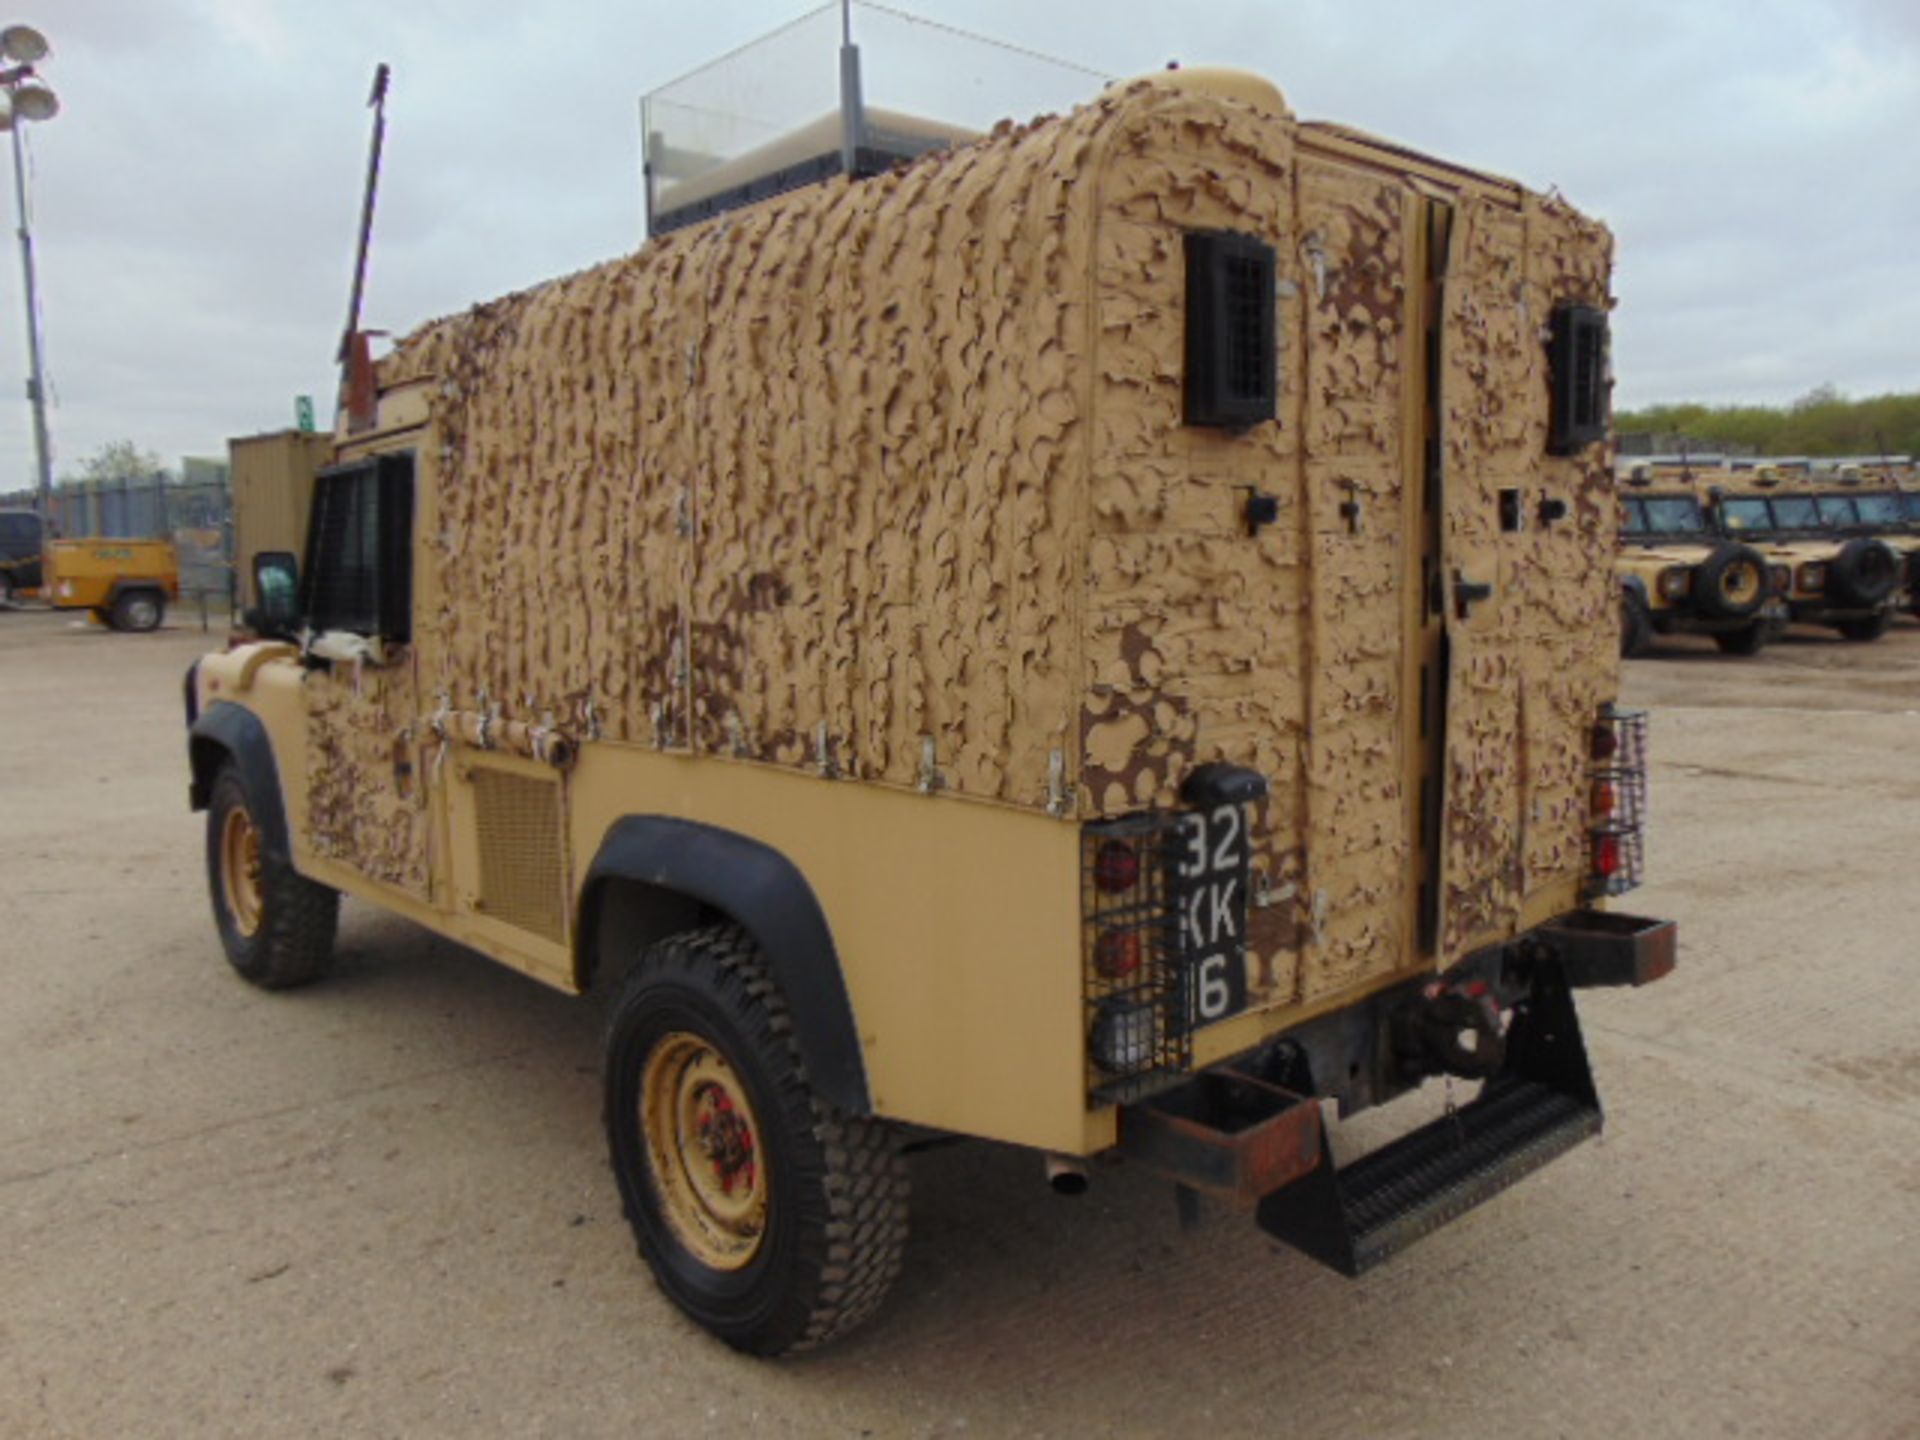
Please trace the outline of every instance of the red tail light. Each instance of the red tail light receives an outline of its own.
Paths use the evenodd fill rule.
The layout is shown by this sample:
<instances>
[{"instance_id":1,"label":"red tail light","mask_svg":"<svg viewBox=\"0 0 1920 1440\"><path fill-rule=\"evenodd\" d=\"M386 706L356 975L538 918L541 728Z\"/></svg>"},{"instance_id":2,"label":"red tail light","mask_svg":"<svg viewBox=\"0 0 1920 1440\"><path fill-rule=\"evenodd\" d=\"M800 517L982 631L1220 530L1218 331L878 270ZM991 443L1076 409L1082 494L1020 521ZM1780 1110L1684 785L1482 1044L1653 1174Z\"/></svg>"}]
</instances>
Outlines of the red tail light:
<instances>
[{"instance_id":1,"label":"red tail light","mask_svg":"<svg viewBox=\"0 0 1920 1440\"><path fill-rule=\"evenodd\" d=\"M1627 711L1611 705L1604 707L1590 734L1590 752L1593 763L1590 773L1589 806L1590 870L1587 889L1590 897L1619 894L1641 883L1643 866L1647 728L1645 711Z\"/></svg>"},{"instance_id":2,"label":"red tail light","mask_svg":"<svg viewBox=\"0 0 1920 1440\"><path fill-rule=\"evenodd\" d=\"M1099 845L1094 864L1094 882L1103 893L1116 894L1133 889L1139 880L1140 870L1140 856L1133 846L1122 840L1108 840Z\"/></svg>"},{"instance_id":3,"label":"red tail light","mask_svg":"<svg viewBox=\"0 0 1920 1440\"><path fill-rule=\"evenodd\" d=\"M1142 938L1137 930L1115 930L1102 931L1095 944L1094 965L1099 974L1108 979L1117 979L1134 973L1139 970L1142 960Z\"/></svg>"},{"instance_id":4,"label":"red tail light","mask_svg":"<svg viewBox=\"0 0 1920 1440\"><path fill-rule=\"evenodd\" d=\"M1618 835L1604 834L1598 837L1594 855L1594 873L1604 879L1609 879L1619 873L1621 866L1620 841Z\"/></svg>"}]
</instances>

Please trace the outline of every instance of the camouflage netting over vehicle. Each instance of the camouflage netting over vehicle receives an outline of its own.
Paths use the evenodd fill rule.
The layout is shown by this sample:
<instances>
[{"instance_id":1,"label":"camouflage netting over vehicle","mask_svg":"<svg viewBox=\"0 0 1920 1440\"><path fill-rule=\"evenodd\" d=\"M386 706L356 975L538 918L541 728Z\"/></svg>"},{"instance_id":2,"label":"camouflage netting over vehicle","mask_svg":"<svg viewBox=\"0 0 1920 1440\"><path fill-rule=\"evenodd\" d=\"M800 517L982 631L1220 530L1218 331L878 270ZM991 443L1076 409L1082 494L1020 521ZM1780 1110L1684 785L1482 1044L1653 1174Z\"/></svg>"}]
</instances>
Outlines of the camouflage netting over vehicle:
<instances>
[{"instance_id":1,"label":"camouflage netting over vehicle","mask_svg":"<svg viewBox=\"0 0 1920 1440\"><path fill-rule=\"evenodd\" d=\"M1588 868L1586 735L1616 685L1613 488L1601 445L1550 457L1546 324L1556 305L1608 306L1609 234L1565 204L1331 127L1152 80L869 181L837 180L655 240L638 253L423 327L381 363L382 391L424 386L435 429L421 456L438 474L422 512L421 703L565 731L1086 818L1172 804L1180 777L1211 758L1253 767L1272 783L1257 815L1250 985L1263 1004L1336 992L1410 953L1419 665L1410 660L1426 591L1471 577L1497 587L1496 605L1461 612L1451 630L1444 852L1444 952L1518 928L1527 899L1549 883L1572 892ZM1279 416L1242 435L1183 426L1183 231L1255 234L1278 251ZM1415 219L1436 175L1454 192L1438 396L1447 480L1440 573L1421 579L1418 556L1426 335L1410 332L1409 289L1425 286L1428 242ZM1507 534L1499 507L1506 490L1561 510ZM1255 492L1279 497L1278 521L1250 535L1246 501Z\"/></svg>"}]
</instances>

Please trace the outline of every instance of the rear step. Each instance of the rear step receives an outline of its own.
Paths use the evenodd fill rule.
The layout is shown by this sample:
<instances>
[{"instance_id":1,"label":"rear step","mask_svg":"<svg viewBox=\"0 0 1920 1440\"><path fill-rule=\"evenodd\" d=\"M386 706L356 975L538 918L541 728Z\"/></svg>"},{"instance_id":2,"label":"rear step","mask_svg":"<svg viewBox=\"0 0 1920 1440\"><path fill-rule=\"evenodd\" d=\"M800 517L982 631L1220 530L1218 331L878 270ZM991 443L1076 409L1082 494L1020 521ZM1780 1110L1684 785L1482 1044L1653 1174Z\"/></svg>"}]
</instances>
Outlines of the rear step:
<instances>
[{"instance_id":1,"label":"rear step","mask_svg":"<svg viewBox=\"0 0 1920 1440\"><path fill-rule=\"evenodd\" d=\"M1475 1101L1335 1171L1329 1154L1315 1171L1264 1198L1257 1213L1261 1228L1348 1276L1357 1276L1533 1172L1602 1129L1599 1108L1537 1082L1511 1078L1492 1081Z\"/></svg>"},{"instance_id":2,"label":"rear step","mask_svg":"<svg viewBox=\"0 0 1920 1440\"><path fill-rule=\"evenodd\" d=\"M1517 1007L1507 1042L1507 1065L1472 1102L1337 1170L1323 1133L1319 1165L1260 1201L1257 1220L1264 1230L1348 1276L1356 1276L1495 1195L1601 1130L1602 1117L1566 979L1555 967L1540 974L1533 995Z\"/></svg>"}]
</instances>

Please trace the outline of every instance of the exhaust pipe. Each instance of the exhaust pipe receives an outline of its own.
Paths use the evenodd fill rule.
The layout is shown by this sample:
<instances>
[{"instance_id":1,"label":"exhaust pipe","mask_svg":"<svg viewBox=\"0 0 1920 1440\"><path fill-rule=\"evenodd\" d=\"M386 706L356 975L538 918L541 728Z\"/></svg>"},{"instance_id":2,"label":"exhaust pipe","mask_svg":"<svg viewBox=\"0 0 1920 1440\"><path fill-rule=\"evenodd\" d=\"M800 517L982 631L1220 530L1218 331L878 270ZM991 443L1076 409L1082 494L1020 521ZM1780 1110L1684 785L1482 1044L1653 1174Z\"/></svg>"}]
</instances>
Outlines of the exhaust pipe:
<instances>
[{"instance_id":1,"label":"exhaust pipe","mask_svg":"<svg viewBox=\"0 0 1920 1440\"><path fill-rule=\"evenodd\" d=\"M1089 1176L1084 1163L1077 1158L1049 1152L1044 1157L1044 1165L1047 1182L1057 1195L1077 1196L1085 1193L1089 1187Z\"/></svg>"}]
</instances>

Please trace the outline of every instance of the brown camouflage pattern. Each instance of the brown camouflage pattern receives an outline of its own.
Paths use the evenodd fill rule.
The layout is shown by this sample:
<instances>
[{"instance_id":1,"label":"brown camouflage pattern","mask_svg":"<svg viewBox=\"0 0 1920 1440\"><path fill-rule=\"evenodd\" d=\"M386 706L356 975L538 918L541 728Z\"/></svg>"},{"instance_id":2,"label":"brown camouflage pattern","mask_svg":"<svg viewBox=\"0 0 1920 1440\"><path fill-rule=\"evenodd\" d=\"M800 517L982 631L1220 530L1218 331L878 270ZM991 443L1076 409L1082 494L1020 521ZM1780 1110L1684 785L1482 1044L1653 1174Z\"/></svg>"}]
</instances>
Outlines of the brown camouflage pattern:
<instances>
[{"instance_id":1,"label":"brown camouflage pattern","mask_svg":"<svg viewBox=\"0 0 1920 1440\"><path fill-rule=\"evenodd\" d=\"M303 682L307 719L306 770L309 843L318 855L348 864L368 877L424 899L428 893L429 801L424 767L439 745L418 717L411 655L404 650L380 667L342 664L307 671Z\"/></svg>"},{"instance_id":2,"label":"brown camouflage pattern","mask_svg":"<svg viewBox=\"0 0 1920 1440\"><path fill-rule=\"evenodd\" d=\"M424 327L382 363L382 385L431 384L433 525L420 544L432 608L418 624L421 705L600 740L606 738L1085 819L1174 804L1184 774L1213 758L1255 767L1272 785L1257 815L1250 982L1256 1005L1310 1001L1413 964L1412 698L1403 692L1420 538L1406 533L1407 431L1423 407L1406 276L1426 194L1458 204L1444 364L1447 564L1497 573L1500 593L1456 644L1445 828L1446 950L1514 924L1529 894L1585 873L1585 736L1617 676L1611 479L1598 445L1578 460L1548 461L1544 324L1554 302L1607 303L1607 232L1562 204L1422 161L1416 181L1401 154L1217 97L1143 84L868 181L828 183L656 240L636 254ZM1182 425L1185 229L1250 231L1279 252L1280 418L1234 436ZM1522 536L1494 535L1491 497L1502 484L1568 500L1566 521ZM1250 492L1279 496L1280 521L1250 536L1242 519Z\"/></svg>"}]
</instances>

